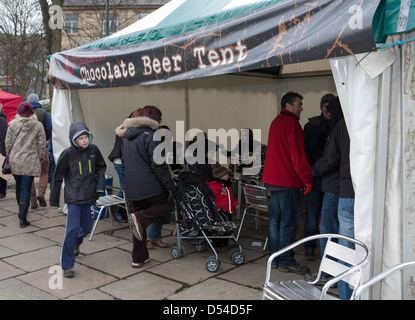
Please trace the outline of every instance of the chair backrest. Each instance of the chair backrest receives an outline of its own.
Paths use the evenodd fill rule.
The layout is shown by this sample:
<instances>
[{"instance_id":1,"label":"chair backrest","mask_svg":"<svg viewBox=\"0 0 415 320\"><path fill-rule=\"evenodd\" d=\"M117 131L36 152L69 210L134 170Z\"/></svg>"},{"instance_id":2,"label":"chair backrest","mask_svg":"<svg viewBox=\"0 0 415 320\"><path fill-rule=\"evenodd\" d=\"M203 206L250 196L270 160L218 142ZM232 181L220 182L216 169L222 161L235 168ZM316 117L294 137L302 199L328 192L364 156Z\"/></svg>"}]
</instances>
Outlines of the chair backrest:
<instances>
[{"instance_id":1,"label":"chair backrest","mask_svg":"<svg viewBox=\"0 0 415 320\"><path fill-rule=\"evenodd\" d=\"M324 272L333 276L322 289L322 295L326 294L327 290L335 283L341 280L346 282L354 288L354 291L360 285L362 273L361 270L369 261L369 250L365 244L358 240L337 234L326 234L321 236L327 237L327 243L322 258L317 278L319 278L322 272ZM336 239L339 243L332 241Z\"/></svg>"},{"instance_id":2,"label":"chair backrest","mask_svg":"<svg viewBox=\"0 0 415 320\"><path fill-rule=\"evenodd\" d=\"M320 266L320 271L331 275L335 277L347 271L352 267L357 265L363 261L367 256L367 250L360 251L337 243L330 239L327 242ZM356 287L356 279L353 277L348 277L342 280Z\"/></svg>"},{"instance_id":3,"label":"chair backrest","mask_svg":"<svg viewBox=\"0 0 415 320\"><path fill-rule=\"evenodd\" d=\"M259 209L268 210L268 200L266 188L262 186L247 184L242 184L243 191L246 205L249 205Z\"/></svg>"},{"instance_id":4,"label":"chair backrest","mask_svg":"<svg viewBox=\"0 0 415 320\"><path fill-rule=\"evenodd\" d=\"M415 261L411 261L413 262L408 262L399 264L379 274L368 280L357 288L353 294L351 299L354 300L360 299L360 297L364 290L365 290L376 283L380 281L394 272L409 268L415 268Z\"/></svg>"}]
</instances>

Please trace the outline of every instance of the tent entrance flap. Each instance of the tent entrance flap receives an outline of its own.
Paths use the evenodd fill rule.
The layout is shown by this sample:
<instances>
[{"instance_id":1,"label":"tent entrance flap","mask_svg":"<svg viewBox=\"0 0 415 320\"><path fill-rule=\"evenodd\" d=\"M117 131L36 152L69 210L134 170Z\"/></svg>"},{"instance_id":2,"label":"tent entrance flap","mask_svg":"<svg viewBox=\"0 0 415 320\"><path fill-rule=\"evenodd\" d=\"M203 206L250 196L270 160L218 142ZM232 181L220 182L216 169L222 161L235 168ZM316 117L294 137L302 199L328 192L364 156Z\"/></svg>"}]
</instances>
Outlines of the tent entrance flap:
<instances>
[{"instance_id":1,"label":"tent entrance flap","mask_svg":"<svg viewBox=\"0 0 415 320\"><path fill-rule=\"evenodd\" d=\"M379 1L374 0L354 0L344 1L322 0L311 2L307 0L294 1L290 0L283 0L264 7L209 25L204 26L194 30L152 41L133 43L125 46L120 39L120 45L106 48L97 47L85 48L81 47L53 55L50 62L49 77L57 88L98 88L153 84L267 68L295 63L333 58L376 50L372 32L372 19ZM219 6L217 15L224 6Z\"/></svg>"}]
</instances>

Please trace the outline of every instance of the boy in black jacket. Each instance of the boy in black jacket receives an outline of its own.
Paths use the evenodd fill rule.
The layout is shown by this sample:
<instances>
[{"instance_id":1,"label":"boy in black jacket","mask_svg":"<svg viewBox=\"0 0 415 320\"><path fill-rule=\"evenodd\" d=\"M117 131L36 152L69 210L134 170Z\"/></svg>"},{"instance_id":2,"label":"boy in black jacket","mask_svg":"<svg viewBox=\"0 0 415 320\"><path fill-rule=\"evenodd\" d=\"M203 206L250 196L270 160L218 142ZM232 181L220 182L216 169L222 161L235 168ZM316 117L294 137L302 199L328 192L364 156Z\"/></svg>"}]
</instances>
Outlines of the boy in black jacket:
<instances>
[{"instance_id":1,"label":"boy in black jacket","mask_svg":"<svg viewBox=\"0 0 415 320\"><path fill-rule=\"evenodd\" d=\"M91 231L93 223L93 215L98 194L104 192L105 188L105 177L106 165L101 153L97 146L91 143L92 135L84 124L80 122L75 122L70 125L69 136L71 146L64 150L61 154L58 160L55 171L50 196L50 205L55 208L59 207L59 201L62 182L65 181L64 192L64 200L68 207L67 222L65 237L62 248L61 261L61 266L64 272L63 275L68 278L72 278L74 275L73 267L75 262L75 258L79 253L79 247L82 242L84 237Z\"/></svg>"}]
</instances>

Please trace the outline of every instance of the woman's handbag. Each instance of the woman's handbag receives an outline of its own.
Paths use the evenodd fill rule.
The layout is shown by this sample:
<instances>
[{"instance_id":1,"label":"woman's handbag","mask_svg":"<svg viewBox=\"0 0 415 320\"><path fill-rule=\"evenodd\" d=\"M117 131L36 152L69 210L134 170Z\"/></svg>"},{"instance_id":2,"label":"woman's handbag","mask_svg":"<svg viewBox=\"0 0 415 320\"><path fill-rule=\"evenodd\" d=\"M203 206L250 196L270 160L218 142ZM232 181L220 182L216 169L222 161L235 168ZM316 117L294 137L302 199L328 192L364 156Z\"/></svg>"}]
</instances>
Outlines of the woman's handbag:
<instances>
[{"instance_id":1,"label":"woman's handbag","mask_svg":"<svg viewBox=\"0 0 415 320\"><path fill-rule=\"evenodd\" d=\"M9 156L10 155L7 155L4 160L3 164L2 165L2 172L4 175L11 174L11 170L9 160ZM17 138L21 131L23 127L24 126L22 126L19 131L14 142L13 143L17 140ZM12 145L10 149L9 154L10 154L11 151L13 147L13 145Z\"/></svg>"},{"instance_id":2,"label":"woman's handbag","mask_svg":"<svg viewBox=\"0 0 415 320\"><path fill-rule=\"evenodd\" d=\"M9 160L9 156L7 155L4 160L2 167L2 173L6 175L9 174L11 174L11 170Z\"/></svg>"}]
</instances>

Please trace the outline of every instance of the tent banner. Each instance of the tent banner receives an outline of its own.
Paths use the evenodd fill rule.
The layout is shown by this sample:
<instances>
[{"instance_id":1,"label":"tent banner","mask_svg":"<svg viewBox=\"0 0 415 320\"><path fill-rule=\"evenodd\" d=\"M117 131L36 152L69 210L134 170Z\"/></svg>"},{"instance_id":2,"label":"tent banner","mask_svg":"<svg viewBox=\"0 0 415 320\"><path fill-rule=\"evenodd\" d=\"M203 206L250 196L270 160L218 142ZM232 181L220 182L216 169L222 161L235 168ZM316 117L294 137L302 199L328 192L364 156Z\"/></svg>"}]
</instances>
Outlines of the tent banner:
<instances>
[{"instance_id":1,"label":"tent banner","mask_svg":"<svg viewBox=\"0 0 415 320\"><path fill-rule=\"evenodd\" d=\"M174 81L253 70L309 61L334 58L368 52L375 50L372 28L372 19L379 2L378 0L350 0L346 1L334 0L286 0L234 17L224 21L154 41L148 41L135 44L116 46L108 48L77 48L52 55L50 62L49 78L57 88L98 88L156 84L168 81Z\"/></svg>"}]
</instances>

